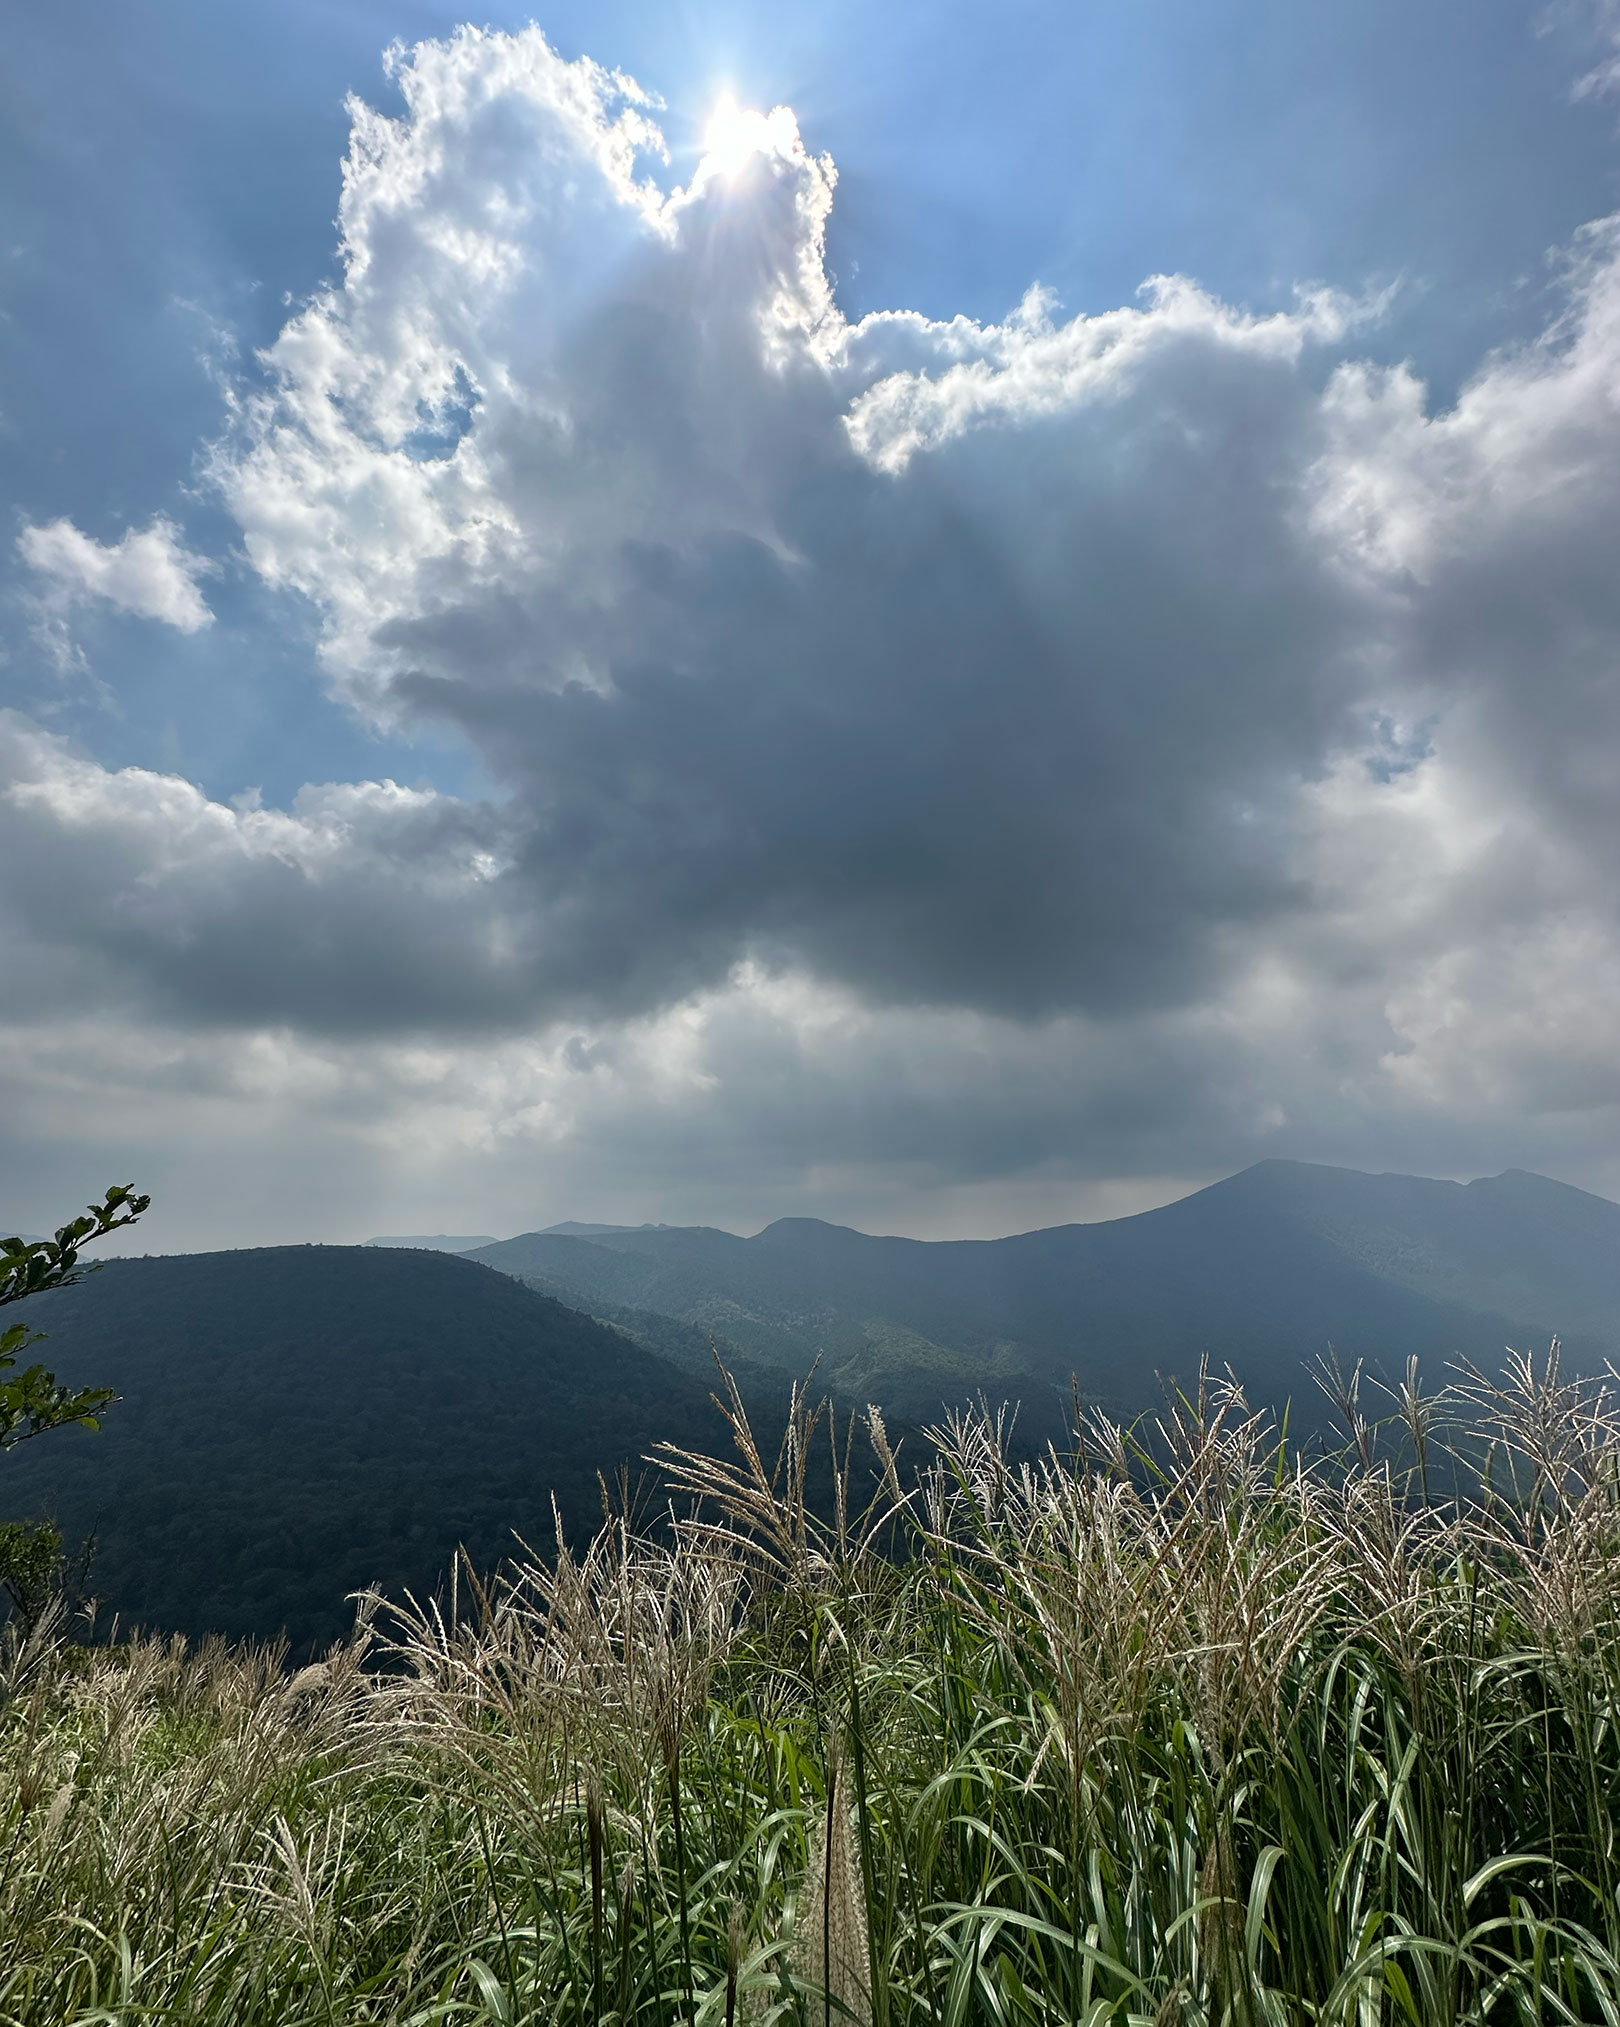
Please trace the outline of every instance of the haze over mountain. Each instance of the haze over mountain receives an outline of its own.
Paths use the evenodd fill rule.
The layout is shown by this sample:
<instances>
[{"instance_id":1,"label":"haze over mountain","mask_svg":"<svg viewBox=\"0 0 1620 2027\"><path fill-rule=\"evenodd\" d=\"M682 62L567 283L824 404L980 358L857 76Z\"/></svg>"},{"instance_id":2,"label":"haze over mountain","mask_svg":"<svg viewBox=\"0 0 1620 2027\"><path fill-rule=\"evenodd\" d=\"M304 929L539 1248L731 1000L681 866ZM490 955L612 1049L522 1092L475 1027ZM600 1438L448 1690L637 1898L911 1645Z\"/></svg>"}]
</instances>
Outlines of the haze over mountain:
<instances>
[{"instance_id":1,"label":"haze over mountain","mask_svg":"<svg viewBox=\"0 0 1620 2027\"><path fill-rule=\"evenodd\" d=\"M496 1242L487 1234L480 1234L456 1236L441 1234L427 1235L402 1235L373 1237L362 1242L366 1247L439 1251L451 1253L465 1253Z\"/></svg>"},{"instance_id":2,"label":"haze over mountain","mask_svg":"<svg viewBox=\"0 0 1620 2027\"><path fill-rule=\"evenodd\" d=\"M577 1236L588 1237L635 1231L651 1231L672 1229L667 1224L646 1222L635 1226L618 1224L590 1223L568 1220L544 1228L542 1236Z\"/></svg>"},{"instance_id":3,"label":"haze over mountain","mask_svg":"<svg viewBox=\"0 0 1620 2027\"><path fill-rule=\"evenodd\" d=\"M480 1249L476 1257L578 1306L664 1314L724 1336L757 1358L800 1371L818 1355L825 1382L916 1416L934 1412L943 1393L1018 1393L1043 1423L1059 1413L1073 1373L1088 1394L1129 1410L1150 1401L1161 1373L1192 1377L1203 1355L1235 1367L1257 1398L1299 1396L1304 1364L1328 1346L1393 1373L1414 1353L1436 1368L1456 1354L1494 1363L1507 1343L1540 1347L1558 1333L1575 1359L1592 1362L1620 1351L1620 1205L1518 1169L1467 1184L1268 1160L1164 1208L1104 1223L1063 1226L988 1242L878 1238L808 1219L782 1219L747 1240L710 1228L541 1231Z\"/></svg>"}]
</instances>

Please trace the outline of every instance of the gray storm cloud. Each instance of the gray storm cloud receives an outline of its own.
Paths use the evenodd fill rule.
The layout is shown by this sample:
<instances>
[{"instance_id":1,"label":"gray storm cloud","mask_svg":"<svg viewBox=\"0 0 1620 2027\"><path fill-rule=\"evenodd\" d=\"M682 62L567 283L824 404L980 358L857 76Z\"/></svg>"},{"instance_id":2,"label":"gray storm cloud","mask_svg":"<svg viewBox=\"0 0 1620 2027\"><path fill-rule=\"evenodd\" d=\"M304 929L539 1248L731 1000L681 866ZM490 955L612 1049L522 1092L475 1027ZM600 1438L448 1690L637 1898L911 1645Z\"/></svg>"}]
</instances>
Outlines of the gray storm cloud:
<instances>
[{"instance_id":1,"label":"gray storm cloud","mask_svg":"<svg viewBox=\"0 0 1620 2027\"><path fill-rule=\"evenodd\" d=\"M1602 1004L1620 966L1615 894L1620 642L1620 251L1611 225L1593 226L1568 257L1565 314L1536 346L1485 363L1451 410L1433 412L1413 375L1356 362L1364 305L1320 290L1256 316L1171 277L1116 312L1068 320L1036 289L1002 325L839 313L823 257L836 174L803 146L790 114L734 115L688 186L675 188L649 104L628 80L558 58L534 31L462 34L399 57L400 117L356 107L342 203L341 279L291 318L210 462L256 570L314 603L334 692L378 722L449 725L476 748L497 793L483 806L377 784L312 789L288 812L220 808L177 781L100 769L25 725L3 745L7 849L40 877L12 890L40 959L11 993L28 1018L97 988L176 1026L285 1030L317 1049L363 1039L580 1032L544 1073L555 1091L654 1090L646 1027L698 1006L692 1089L725 1076L703 1053L729 1021L817 1063L808 1076L859 1093L896 1051L935 1064L935 1084L886 1116L920 1161L953 1158L924 1117L985 1071L987 1022L1007 1078L1072 1087L1071 1141L1104 1120L1111 1161L1128 1168L1133 1119L1165 1167L1164 1093L1211 1147L1248 1151L1292 1121L1417 1113L1458 1122L1614 1101L1620 1082ZM975 1159L1012 1165L985 1106Z\"/></svg>"}]
</instances>

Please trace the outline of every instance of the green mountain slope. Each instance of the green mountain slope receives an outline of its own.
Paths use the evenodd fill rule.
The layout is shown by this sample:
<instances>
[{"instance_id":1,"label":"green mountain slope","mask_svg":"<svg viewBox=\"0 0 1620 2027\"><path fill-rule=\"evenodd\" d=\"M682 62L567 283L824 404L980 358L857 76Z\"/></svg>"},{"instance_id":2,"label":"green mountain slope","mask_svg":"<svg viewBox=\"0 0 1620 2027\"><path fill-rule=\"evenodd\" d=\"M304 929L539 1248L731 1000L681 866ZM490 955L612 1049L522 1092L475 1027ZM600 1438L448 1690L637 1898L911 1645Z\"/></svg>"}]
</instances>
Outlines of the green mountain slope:
<instances>
[{"instance_id":1,"label":"green mountain slope","mask_svg":"<svg viewBox=\"0 0 1620 2027\"><path fill-rule=\"evenodd\" d=\"M969 1390L1020 1395L1040 1425L1059 1419L1072 1372L1089 1395L1128 1410L1152 1400L1161 1373L1191 1378L1203 1356L1235 1365L1256 1397L1316 1403L1301 1368L1329 1343L1393 1374L1415 1353L1434 1367L1459 1354L1495 1363L1505 1344L1542 1345L1557 1331L1584 1363L1620 1352L1620 1206L1522 1171L1466 1185L1267 1161L1168 1207L1102 1224L1065 1226L990 1242L929 1242L872 1237L810 1219L783 1219L749 1240L704 1228L532 1234L481 1249L473 1257L584 1301L656 1310L734 1341L756 1357L800 1369L819 1353L827 1382L919 1417Z\"/></svg>"},{"instance_id":2,"label":"green mountain slope","mask_svg":"<svg viewBox=\"0 0 1620 2027\"><path fill-rule=\"evenodd\" d=\"M608 1329L487 1268L444 1254L357 1247L294 1247L115 1262L80 1285L28 1304L28 1320L49 1335L42 1353L65 1381L115 1385L123 1396L98 1433L63 1431L0 1460L0 1517L54 1513L70 1536L99 1532L94 1588L129 1619L195 1633L271 1634L284 1626L299 1646L338 1637L350 1620L345 1595L372 1582L432 1592L461 1542L487 1567L512 1548L512 1530L549 1547L553 1489L572 1532L585 1532L601 1514L596 1471L612 1473L665 1438L713 1447L724 1438L706 1383Z\"/></svg>"}]
</instances>

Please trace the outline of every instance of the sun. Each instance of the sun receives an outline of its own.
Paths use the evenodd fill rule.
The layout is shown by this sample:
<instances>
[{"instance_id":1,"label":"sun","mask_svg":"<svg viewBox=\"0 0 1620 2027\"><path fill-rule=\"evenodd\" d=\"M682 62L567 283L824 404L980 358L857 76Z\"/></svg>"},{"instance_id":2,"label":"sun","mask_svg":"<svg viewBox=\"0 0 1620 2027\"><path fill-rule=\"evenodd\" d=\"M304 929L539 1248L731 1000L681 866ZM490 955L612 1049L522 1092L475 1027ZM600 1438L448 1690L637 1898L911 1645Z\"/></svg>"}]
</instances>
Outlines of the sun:
<instances>
[{"instance_id":1,"label":"sun","mask_svg":"<svg viewBox=\"0 0 1620 2027\"><path fill-rule=\"evenodd\" d=\"M704 131L704 169L711 175L730 177L746 167L757 155L774 152L775 137L770 121L758 111L740 108L729 91L715 103Z\"/></svg>"}]
</instances>

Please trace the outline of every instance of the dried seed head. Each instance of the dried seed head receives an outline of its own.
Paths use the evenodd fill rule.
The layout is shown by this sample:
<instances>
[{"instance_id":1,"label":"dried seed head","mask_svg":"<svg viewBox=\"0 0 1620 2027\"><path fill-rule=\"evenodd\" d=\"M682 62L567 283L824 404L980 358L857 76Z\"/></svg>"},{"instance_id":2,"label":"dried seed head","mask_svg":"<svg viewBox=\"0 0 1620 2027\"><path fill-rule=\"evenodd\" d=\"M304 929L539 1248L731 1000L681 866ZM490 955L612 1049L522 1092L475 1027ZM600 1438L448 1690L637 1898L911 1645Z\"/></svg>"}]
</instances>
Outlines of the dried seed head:
<instances>
[{"instance_id":1,"label":"dried seed head","mask_svg":"<svg viewBox=\"0 0 1620 2027\"><path fill-rule=\"evenodd\" d=\"M867 1914L853 1811L845 1798L839 1775L839 1756L835 1751L828 1756L828 1804L813 1840L796 1918L794 1960L799 1979L824 2001L821 2010L812 2002L811 2017L834 2016L849 2026L871 2020Z\"/></svg>"},{"instance_id":2,"label":"dried seed head","mask_svg":"<svg viewBox=\"0 0 1620 2027\"><path fill-rule=\"evenodd\" d=\"M732 1902L729 1912L727 1927L727 1969L725 2003L726 2027L735 2027L737 2011L738 1984L744 1939L742 1913L738 1903Z\"/></svg>"},{"instance_id":3,"label":"dried seed head","mask_svg":"<svg viewBox=\"0 0 1620 2027\"><path fill-rule=\"evenodd\" d=\"M1229 1831L1224 1826L1217 1832L1207 1855L1200 1884L1201 1907L1199 1925L1200 1948L1211 1993L1229 1995L1238 1988L1245 1956L1244 1911L1238 1892L1236 1859Z\"/></svg>"},{"instance_id":4,"label":"dried seed head","mask_svg":"<svg viewBox=\"0 0 1620 2027\"><path fill-rule=\"evenodd\" d=\"M903 1502L896 1457L888 1438L882 1413L876 1405L868 1404L867 1411L869 1436L883 1471L885 1491L893 1504L898 1506Z\"/></svg>"},{"instance_id":5,"label":"dried seed head","mask_svg":"<svg viewBox=\"0 0 1620 2027\"><path fill-rule=\"evenodd\" d=\"M587 1776L585 1795L593 1922L600 1928L603 1904L603 1875L605 1844L605 1821L603 1797L599 1779L593 1768Z\"/></svg>"},{"instance_id":6,"label":"dried seed head","mask_svg":"<svg viewBox=\"0 0 1620 2027\"><path fill-rule=\"evenodd\" d=\"M45 1818L44 1836L48 1839L53 1839L63 1822L73 1801L76 1792L74 1782L70 1779L60 1785L53 1796Z\"/></svg>"},{"instance_id":7,"label":"dried seed head","mask_svg":"<svg viewBox=\"0 0 1620 2027\"><path fill-rule=\"evenodd\" d=\"M323 1662L315 1662L305 1667L293 1676L283 1692L284 1699L290 1706L305 1697L315 1695L330 1685L331 1676L327 1664Z\"/></svg>"}]
</instances>

